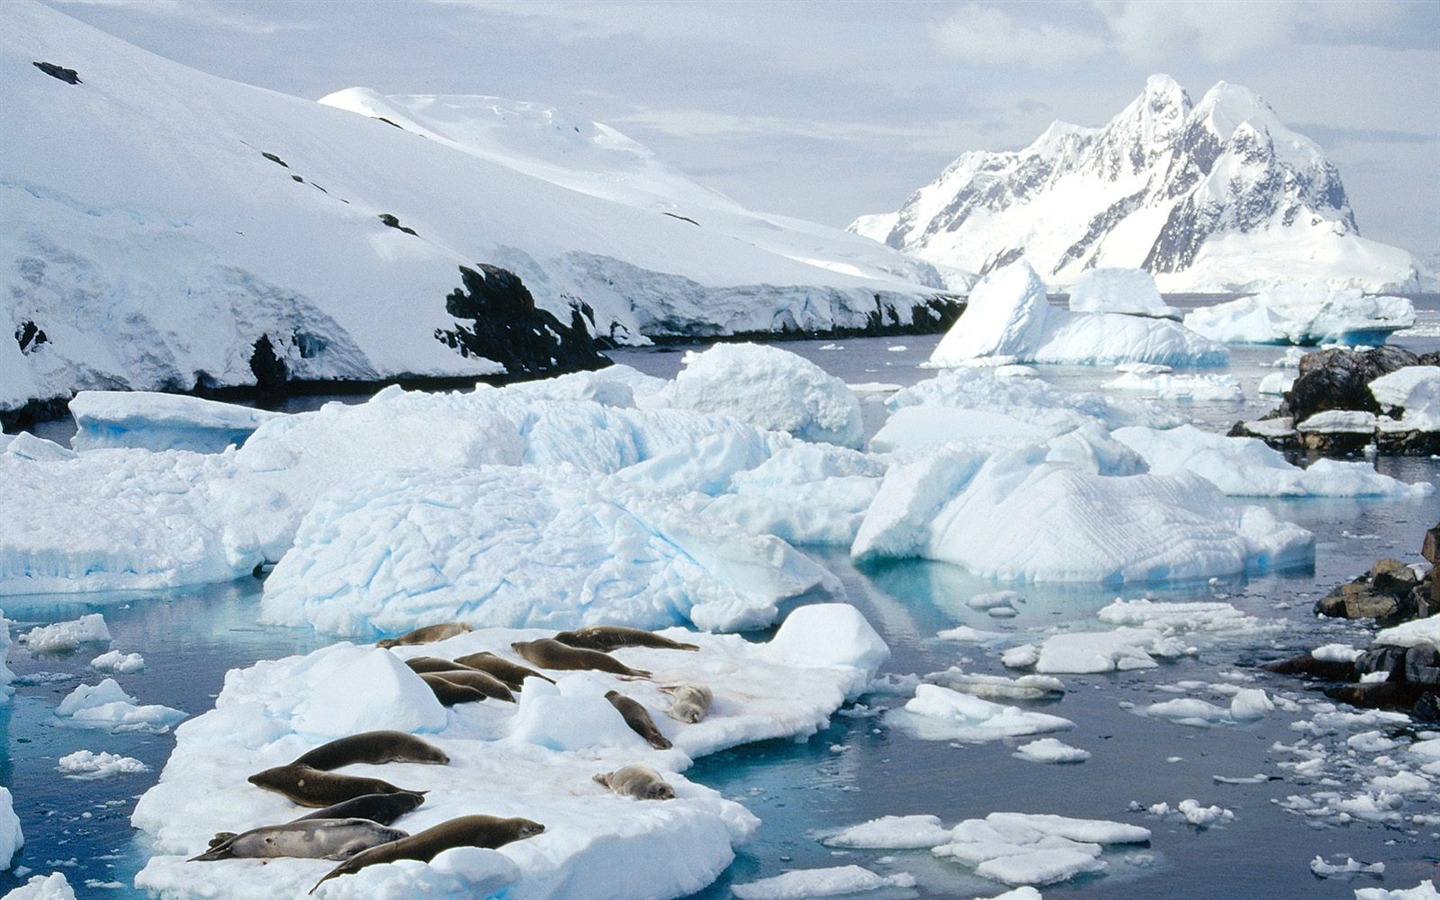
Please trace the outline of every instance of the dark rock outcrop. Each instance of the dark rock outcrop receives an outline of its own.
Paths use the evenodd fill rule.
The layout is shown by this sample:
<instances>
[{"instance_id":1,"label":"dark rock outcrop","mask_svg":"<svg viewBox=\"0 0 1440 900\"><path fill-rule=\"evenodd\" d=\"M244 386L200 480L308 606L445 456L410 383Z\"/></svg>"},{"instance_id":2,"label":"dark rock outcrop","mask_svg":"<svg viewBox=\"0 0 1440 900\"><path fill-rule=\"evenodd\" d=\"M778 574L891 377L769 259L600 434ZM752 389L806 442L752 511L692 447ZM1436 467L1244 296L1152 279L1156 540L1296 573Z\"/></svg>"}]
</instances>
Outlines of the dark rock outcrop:
<instances>
[{"instance_id":1,"label":"dark rock outcrop","mask_svg":"<svg viewBox=\"0 0 1440 900\"><path fill-rule=\"evenodd\" d=\"M573 304L570 325L562 324L552 313L536 307L533 296L515 273L492 265L480 264L478 270L460 266L463 287L452 292L446 299L446 311L460 321L454 329L436 329L435 338L465 356L478 356L502 363L510 376L534 376L603 368L611 362L600 353L591 334L594 314L583 304Z\"/></svg>"},{"instance_id":2,"label":"dark rock outcrop","mask_svg":"<svg viewBox=\"0 0 1440 900\"><path fill-rule=\"evenodd\" d=\"M43 73L72 85L78 85L82 83L76 70L59 66L48 62L36 61L32 64Z\"/></svg>"},{"instance_id":3,"label":"dark rock outcrop","mask_svg":"<svg viewBox=\"0 0 1440 900\"><path fill-rule=\"evenodd\" d=\"M1315 603L1315 615L1350 619L1371 618L1381 627L1388 627L1410 619L1427 617L1434 611L1429 598L1431 573L1422 581L1409 566L1392 557L1376 561L1369 572L1349 583L1341 585Z\"/></svg>"},{"instance_id":4,"label":"dark rock outcrop","mask_svg":"<svg viewBox=\"0 0 1440 900\"><path fill-rule=\"evenodd\" d=\"M1307 353L1300 361L1299 374L1291 388L1284 396L1279 411L1299 423L1319 412L1330 410L1350 410L1380 413L1380 408L1369 388L1370 381L1404 367L1419 365L1419 357L1401 347L1383 346L1372 350L1358 351L1336 348Z\"/></svg>"}]
</instances>

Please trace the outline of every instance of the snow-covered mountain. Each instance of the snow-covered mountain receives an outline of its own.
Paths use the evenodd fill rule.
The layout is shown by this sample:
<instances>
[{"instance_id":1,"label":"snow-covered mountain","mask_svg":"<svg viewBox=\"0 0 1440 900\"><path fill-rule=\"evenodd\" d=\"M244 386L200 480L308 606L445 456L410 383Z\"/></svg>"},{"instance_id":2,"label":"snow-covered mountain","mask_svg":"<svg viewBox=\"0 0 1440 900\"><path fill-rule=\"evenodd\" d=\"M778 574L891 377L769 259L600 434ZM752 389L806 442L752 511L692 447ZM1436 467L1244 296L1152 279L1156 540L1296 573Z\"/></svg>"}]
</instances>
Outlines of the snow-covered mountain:
<instances>
[{"instance_id":1,"label":"snow-covered mountain","mask_svg":"<svg viewBox=\"0 0 1440 900\"><path fill-rule=\"evenodd\" d=\"M136 48L39 4L14 0L0 5L0 286L0 312L15 338L0 343L0 413L91 387L179 390L283 381L473 376L572 368L597 362L584 333L621 344L644 342L648 336L899 327L917 322L938 325L955 307L930 265L837 229L758 214L691 182L615 130L536 105L476 97L385 97L354 88L317 103L213 77Z\"/></svg>"},{"instance_id":2,"label":"snow-covered mountain","mask_svg":"<svg viewBox=\"0 0 1440 900\"><path fill-rule=\"evenodd\" d=\"M1247 290L1278 282L1327 282L1332 286L1394 291L1421 288L1422 272L1408 252L1361 238L1338 171L1314 142L1285 127L1265 101L1246 88L1221 82L1193 106L1185 90L1168 76L1154 75L1139 96L1103 128L1086 128L1057 122L1029 147L1017 152L967 152L950 165L935 182L916 191L898 212L860 217L849 229L931 262L978 276L1023 257L1054 287L1069 287L1085 271L1099 266L1147 269L1163 291L1221 292Z\"/></svg>"}]
</instances>

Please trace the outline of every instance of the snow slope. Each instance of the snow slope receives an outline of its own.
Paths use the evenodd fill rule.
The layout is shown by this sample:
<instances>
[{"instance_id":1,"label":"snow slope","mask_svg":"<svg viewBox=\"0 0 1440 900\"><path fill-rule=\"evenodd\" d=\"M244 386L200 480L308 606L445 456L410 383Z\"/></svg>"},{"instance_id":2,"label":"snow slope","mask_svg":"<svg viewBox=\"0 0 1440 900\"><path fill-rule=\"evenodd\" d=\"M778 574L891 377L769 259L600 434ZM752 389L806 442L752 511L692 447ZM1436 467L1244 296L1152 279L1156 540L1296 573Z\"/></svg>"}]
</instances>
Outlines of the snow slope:
<instances>
[{"instance_id":1,"label":"snow slope","mask_svg":"<svg viewBox=\"0 0 1440 900\"><path fill-rule=\"evenodd\" d=\"M1086 128L1057 122L1027 148L1014 152L967 151L934 182L917 190L897 212L860 217L849 229L932 262L981 275L1024 257L1055 287L1072 286L1083 273L1097 267L1145 268L1166 292L1231 292L1287 281L1315 281L1370 290L1416 290L1433 281L1405 251L1361 238L1338 172L1315 143L1284 126L1263 99L1241 86L1219 82L1194 106L1184 89L1167 75L1153 75L1139 96L1103 128Z\"/></svg>"},{"instance_id":2,"label":"snow slope","mask_svg":"<svg viewBox=\"0 0 1440 900\"><path fill-rule=\"evenodd\" d=\"M482 101L450 102L443 127L437 106L411 112L384 106L394 124L205 75L126 44L41 5L21 1L0 5L0 160L0 307L15 339L0 346L0 412L85 389L164 389L255 384L265 361L255 344L264 338L287 379L383 379L409 375L467 377L504 371L501 361L460 352L438 338L467 326L463 302L446 302L462 284L460 267L499 266L519 275L537 307L556 316L551 332L572 325L621 343L644 342L647 335L902 325L928 313L937 291L909 278L940 284L929 267L835 230L751 214L656 163L647 151L604 126L579 122L556 131L557 114L514 103L503 108L528 112L498 117Z\"/></svg>"}]
</instances>

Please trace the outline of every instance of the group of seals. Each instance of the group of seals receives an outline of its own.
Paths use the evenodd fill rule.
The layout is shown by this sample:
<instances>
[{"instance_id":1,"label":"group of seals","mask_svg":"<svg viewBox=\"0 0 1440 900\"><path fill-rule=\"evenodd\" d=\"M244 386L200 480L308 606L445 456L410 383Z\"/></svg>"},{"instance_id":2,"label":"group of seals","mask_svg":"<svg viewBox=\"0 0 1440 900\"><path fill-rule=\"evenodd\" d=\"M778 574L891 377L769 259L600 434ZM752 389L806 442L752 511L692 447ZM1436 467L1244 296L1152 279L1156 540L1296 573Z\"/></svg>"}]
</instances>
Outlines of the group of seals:
<instances>
[{"instance_id":1,"label":"group of seals","mask_svg":"<svg viewBox=\"0 0 1440 900\"><path fill-rule=\"evenodd\" d=\"M544 832L546 826L525 818L502 818L485 815L470 815L452 819L420 832L358 852L327 873L309 892L313 894L320 884L334 877L354 873L371 865L410 859L428 863L438 854L450 848L467 846L494 849L508 843Z\"/></svg>"}]
</instances>

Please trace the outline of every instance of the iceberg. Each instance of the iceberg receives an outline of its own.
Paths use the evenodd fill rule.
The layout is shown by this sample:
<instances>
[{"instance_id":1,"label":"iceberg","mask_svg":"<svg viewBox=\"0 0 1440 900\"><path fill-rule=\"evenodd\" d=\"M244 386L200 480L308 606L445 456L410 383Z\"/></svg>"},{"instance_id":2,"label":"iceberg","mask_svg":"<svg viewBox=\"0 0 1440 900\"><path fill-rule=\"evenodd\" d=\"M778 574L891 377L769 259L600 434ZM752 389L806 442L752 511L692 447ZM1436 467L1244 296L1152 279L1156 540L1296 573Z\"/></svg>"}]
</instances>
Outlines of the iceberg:
<instances>
[{"instance_id":1,"label":"iceberg","mask_svg":"<svg viewBox=\"0 0 1440 900\"><path fill-rule=\"evenodd\" d=\"M700 353L686 352L683 368L663 393L662 402L674 407L730 416L759 428L790 433L799 439L859 448L863 437L860 401L844 382L800 356L774 347L752 344L720 344Z\"/></svg>"},{"instance_id":2,"label":"iceberg","mask_svg":"<svg viewBox=\"0 0 1440 900\"><path fill-rule=\"evenodd\" d=\"M863 617L846 605L800 607L783 622L769 646L732 635L688 633L698 652L626 647L614 655L654 673L654 680L625 680L605 672L553 672L557 686L527 680L518 705L491 701L458 704L445 711L424 738L449 754L449 765L386 764L352 769L408 788L427 791L425 803L397 824L412 832L462 814L521 815L546 825L545 834L457 859L448 853L427 864L380 865L324 887L321 896L487 896L496 889L531 898L635 898L689 895L709 885L734 859L733 847L752 836L760 822L744 807L683 776L694 758L752 741L808 737L826 725L839 706L866 690L881 650ZM240 830L294 818L300 811L285 798L247 784L246 775L280 764L364 724L386 721L403 729L430 718L431 697L397 688L407 677L423 691L423 683L398 661L412 655L458 656L488 650L513 659L510 643L554 634L539 630L480 629L429 645L380 649L341 643L309 653L230 671L213 708L176 729L176 745L156 785L140 797L131 820L156 847L135 886L178 899L300 896L334 865L321 859L225 860L198 866L184 859L204 849L215 830ZM657 769L676 790L673 801L640 801L616 795L592 780L592 775L642 761ZM681 724L660 714L669 702L660 685L700 681L715 693L710 715L696 724ZM623 724L603 695L615 688L645 706L675 746L656 751ZM352 664L382 654L396 660L392 688L356 703ZM352 710L320 717L310 695L318 683L350 684Z\"/></svg>"},{"instance_id":3,"label":"iceberg","mask_svg":"<svg viewBox=\"0 0 1440 900\"><path fill-rule=\"evenodd\" d=\"M1113 313L1074 312L1050 307L1043 283L1030 265L1022 260L988 274L970 293L965 311L938 344L926 365L937 367L963 366L976 359L1007 356L1011 361L1058 364L1115 364L1131 362L1194 366L1222 365L1228 361L1227 348L1175 322Z\"/></svg>"},{"instance_id":4,"label":"iceberg","mask_svg":"<svg viewBox=\"0 0 1440 900\"><path fill-rule=\"evenodd\" d=\"M1043 446L991 456L977 466L973 457L950 457L950 468L932 475L936 464L923 462L891 467L850 551L855 558L918 557L953 562L983 577L1019 582L1062 581L1113 583L1203 578L1312 564L1314 536L1293 524L1281 522L1262 507L1230 508L1212 483L1190 472L1109 477L1046 461Z\"/></svg>"},{"instance_id":5,"label":"iceberg","mask_svg":"<svg viewBox=\"0 0 1440 900\"><path fill-rule=\"evenodd\" d=\"M1408 298L1389 296L1365 296L1359 288L1336 289L1320 284L1283 284L1247 297L1193 310L1183 318L1186 327L1212 340L1230 343L1317 345L1323 343L1382 345L1391 333L1414 325L1416 311Z\"/></svg>"},{"instance_id":6,"label":"iceberg","mask_svg":"<svg viewBox=\"0 0 1440 900\"><path fill-rule=\"evenodd\" d=\"M1078 313L1111 313L1173 319L1181 319L1180 311L1164 303L1152 275L1144 269L1097 267L1086 271L1077 278L1069 293L1069 310Z\"/></svg>"},{"instance_id":7,"label":"iceberg","mask_svg":"<svg viewBox=\"0 0 1440 900\"><path fill-rule=\"evenodd\" d=\"M77 451L109 447L124 447L154 450L184 449L199 452L217 452L229 445L240 446L260 424L283 414L188 396L141 391L79 391L68 404L77 428L70 445Z\"/></svg>"}]
</instances>

